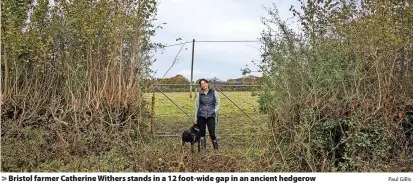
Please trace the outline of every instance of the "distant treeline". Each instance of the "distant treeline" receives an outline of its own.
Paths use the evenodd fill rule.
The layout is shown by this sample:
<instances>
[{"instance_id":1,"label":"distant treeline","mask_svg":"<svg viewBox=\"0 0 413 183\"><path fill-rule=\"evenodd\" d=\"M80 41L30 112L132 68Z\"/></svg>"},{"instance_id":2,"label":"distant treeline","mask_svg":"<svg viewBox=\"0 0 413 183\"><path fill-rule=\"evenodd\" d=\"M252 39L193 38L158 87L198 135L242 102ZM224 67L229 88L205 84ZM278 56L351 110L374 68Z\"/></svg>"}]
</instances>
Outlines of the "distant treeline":
<instances>
[{"instance_id":1,"label":"distant treeline","mask_svg":"<svg viewBox=\"0 0 413 183\"><path fill-rule=\"evenodd\" d=\"M241 78L231 79L226 80L228 81L222 81L217 78L205 78L208 80L211 87L216 86L221 90L228 91L255 91L260 90L261 78L253 75L249 75ZM190 81L182 75L179 74L175 76L170 78L157 78L155 84L190 84ZM189 85L170 85L168 86L157 86L164 92L184 92L189 91L190 88ZM147 82L147 87L150 91L152 88L152 82L148 80ZM197 86L193 86L193 91L197 91L199 87ZM198 85L199 79L193 82L196 85ZM154 91L159 92L156 88ZM252 86L245 86L250 85Z\"/></svg>"}]
</instances>

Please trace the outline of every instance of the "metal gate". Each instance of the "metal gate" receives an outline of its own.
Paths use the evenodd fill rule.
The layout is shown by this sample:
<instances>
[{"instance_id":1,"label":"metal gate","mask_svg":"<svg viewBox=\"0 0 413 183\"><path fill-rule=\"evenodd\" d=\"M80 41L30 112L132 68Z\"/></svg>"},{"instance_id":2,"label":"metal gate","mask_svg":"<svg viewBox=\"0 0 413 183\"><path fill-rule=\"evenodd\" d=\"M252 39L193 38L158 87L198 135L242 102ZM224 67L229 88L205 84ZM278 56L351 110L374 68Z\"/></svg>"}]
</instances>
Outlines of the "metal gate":
<instances>
[{"instance_id":1,"label":"metal gate","mask_svg":"<svg viewBox=\"0 0 413 183\"><path fill-rule=\"evenodd\" d=\"M184 114L188 117L189 120L193 121L194 117L190 115L180 106L163 91L159 88L162 86L195 86L195 87L199 85L194 84L153 84L152 92L151 113L151 133L156 136L180 136L177 134L158 134L158 133L155 127L156 120L155 119L155 91L153 90L156 90L164 96L172 103ZM221 94L233 104L237 109L243 113L243 115L249 118L249 120L255 124L259 123L252 118L242 109L227 95L221 90L221 87L263 87L260 85L236 85L238 84L231 85L225 84L227 85L210 85L210 88L213 88ZM257 125L262 131L263 129L260 125ZM192 90L190 93L190 98L192 95Z\"/></svg>"}]
</instances>

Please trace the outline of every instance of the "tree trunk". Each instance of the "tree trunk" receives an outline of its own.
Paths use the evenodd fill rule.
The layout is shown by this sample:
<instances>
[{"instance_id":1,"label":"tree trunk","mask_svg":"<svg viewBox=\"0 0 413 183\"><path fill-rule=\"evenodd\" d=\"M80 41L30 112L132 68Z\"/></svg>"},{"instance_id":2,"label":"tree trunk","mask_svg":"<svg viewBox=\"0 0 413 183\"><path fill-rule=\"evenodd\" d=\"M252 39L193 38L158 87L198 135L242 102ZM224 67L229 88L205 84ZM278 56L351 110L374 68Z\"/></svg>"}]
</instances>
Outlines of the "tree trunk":
<instances>
[{"instance_id":1,"label":"tree trunk","mask_svg":"<svg viewBox=\"0 0 413 183\"><path fill-rule=\"evenodd\" d=\"M119 92L118 98L119 96L118 100L119 102L122 101L122 78L123 62L123 30L121 30L120 41L120 51L119 55L120 53L119 68L119 73L118 90L118 94ZM122 24L123 26L123 23Z\"/></svg>"},{"instance_id":2,"label":"tree trunk","mask_svg":"<svg viewBox=\"0 0 413 183\"><path fill-rule=\"evenodd\" d=\"M6 97L7 97L8 91L9 75L9 71L8 62L7 55L6 46L5 48L4 51L5 49L3 56L4 54L4 85L3 96Z\"/></svg>"}]
</instances>

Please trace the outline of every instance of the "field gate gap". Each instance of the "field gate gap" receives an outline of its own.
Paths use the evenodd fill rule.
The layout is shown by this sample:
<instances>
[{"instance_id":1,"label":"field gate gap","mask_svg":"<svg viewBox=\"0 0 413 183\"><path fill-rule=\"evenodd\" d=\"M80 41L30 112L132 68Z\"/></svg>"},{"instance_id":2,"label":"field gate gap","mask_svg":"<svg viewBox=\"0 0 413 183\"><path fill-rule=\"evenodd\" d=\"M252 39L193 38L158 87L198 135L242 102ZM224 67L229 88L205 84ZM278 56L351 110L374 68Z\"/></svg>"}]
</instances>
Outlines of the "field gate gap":
<instances>
[{"instance_id":1,"label":"field gate gap","mask_svg":"<svg viewBox=\"0 0 413 183\"><path fill-rule=\"evenodd\" d=\"M155 123L155 93L154 89L158 90L161 93L170 101L181 111L192 121L194 119L178 105L161 90L158 86L189 86L189 97L192 98L192 93L194 92L192 87L195 86L195 89L198 85L193 83L193 74L194 56L195 42L218 42L222 43L229 42L260 42L258 41L195 41L195 39L194 39L190 42L185 42L168 46L164 46L167 47L181 45L183 44L192 43L192 48L191 69L191 73L190 84L158 84L155 79L152 83L152 89L149 91L152 92L151 118L151 133L152 135L156 135ZM219 87L221 86L244 87L263 87L260 85L237 85L239 84L231 85L214 85L213 83L212 87L217 91L221 93L246 116L254 123L257 124L257 122L255 121L243 110L224 93L222 91ZM261 130L264 130L261 126L257 125L259 126ZM257 71L250 71L253 72L259 72ZM165 73L164 77L167 74ZM176 136L178 135L174 135L172 136ZM178 54L180 53L179 51Z\"/></svg>"}]
</instances>

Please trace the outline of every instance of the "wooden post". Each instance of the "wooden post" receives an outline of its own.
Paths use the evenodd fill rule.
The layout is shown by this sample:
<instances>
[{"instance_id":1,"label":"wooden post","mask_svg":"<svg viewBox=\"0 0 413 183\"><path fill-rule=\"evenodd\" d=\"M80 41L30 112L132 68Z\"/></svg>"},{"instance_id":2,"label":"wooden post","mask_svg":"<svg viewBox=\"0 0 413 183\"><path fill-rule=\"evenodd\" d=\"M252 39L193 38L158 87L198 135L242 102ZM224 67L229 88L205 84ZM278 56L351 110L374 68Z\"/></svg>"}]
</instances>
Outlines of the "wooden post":
<instances>
[{"instance_id":1,"label":"wooden post","mask_svg":"<svg viewBox=\"0 0 413 183\"><path fill-rule=\"evenodd\" d=\"M154 108L155 104L155 92L153 92L152 100L151 113L151 134L154 135L155 133L155 112L154 110L155 106Z\"/></svg>"},{"instance_id":2,"label":"wooden post","mask_svg":"<svg viewBox=\"0 0 413 183\"><path fill-rule=\"evenodd\" d=\"M192 46L192 55L191 70L191 76L190 85L191 83L190 88L190 98L192 98L192 92L193 76L193 72L194 56L194 51L195 39L193 39Z\"/></svg>"}]
</instances>

